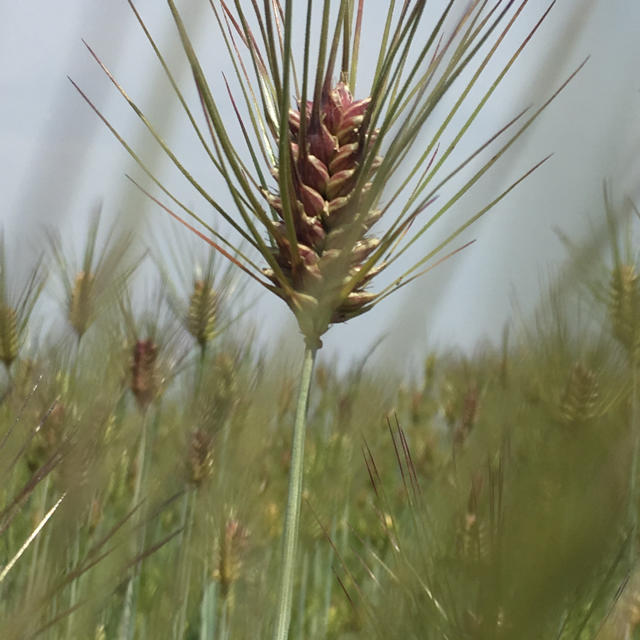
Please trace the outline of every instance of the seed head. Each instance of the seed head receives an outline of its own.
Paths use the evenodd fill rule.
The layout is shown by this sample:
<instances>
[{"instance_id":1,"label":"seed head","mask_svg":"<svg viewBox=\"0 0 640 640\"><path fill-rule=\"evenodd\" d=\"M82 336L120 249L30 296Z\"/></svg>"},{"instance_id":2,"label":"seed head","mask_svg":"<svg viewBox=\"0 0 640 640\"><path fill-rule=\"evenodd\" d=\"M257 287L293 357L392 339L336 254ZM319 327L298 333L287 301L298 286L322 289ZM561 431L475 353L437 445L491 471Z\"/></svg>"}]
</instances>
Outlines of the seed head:
<instances>
[{"instance_id":1,"label":"seed head","mask_svg":"<svg viewBox=\"0 0 640 640\"><path fill-rule=\"evenodd\" d=\"M214 359L212 371L213 376L212 387L210 390L213 408L218 418L222 423L228 417L238 399L238 383L236 369L238 365L234 356L228 353L220 352Z\"/></svg>"},{"instance_id":2,"label":"seed head","mask_svg":"<svg viewBox=\"0 0 640 640\"><path fill-rule=\"evenodd\" d=\"M201 486L202 484L211 474L213 466L213 454L212 439L210 435L202 429L198 428L192 431L189 443L188 457L187 462L187 478L189 483L197 487Z\"/></svg>"},{"instance_id":3,"label":"seed head","mask_svg":"<svg viewBox=\"0 0 640 640\"><path fill-rule=\"evenodd\" d=\"M68 305L68 318L69 322L78 336L82 337L89 327L93 319L94 307L93 287L95 280L95 276L90 272L80 271L76 274L74 285L69 296Z\"/></svg>"},{"instance_id":4,"label":"seed head","mask_svg":"<svg viewBox=\"0 0 640 640\"><path fill-rule=\"evenodd\" d=\"M636 363L640 357L640 289L635 264L620 264L614 268L610 281L609 292L609 310L614 335L626 349L631 359Z\"/></svg>"},{"instance_id":5,"label":"seed head","mask_svg":"<svg viewBox=\"0 0 640 640\"><path fill-rule=\"evenodd\" d=\"M39 259L31 270L26 283L18 295L13 294L13 280L7 270L7 259L4 240L4 235L0 233L0 359L8 370L18 356L28 327L29 319L39 296L43 289L45 281L42 266L42 259Z\"/></svg>"},{"instance_id":6,"label":"seed head","mask_svg":"<svg viewBox=\"0 0 640 640\"><path fill-rule=\"evenodd\" d=\"M230 517L224 523L220 534L217 567L215 574L220 583L222 596L226 599L229 595L232 586L240 577L243 564L243 555L246 551L249 536L249 532L240 523L236 518Z\"/></svg>"},{"instance_id":7,"label":"seed head","mask_svg":"<svg viewBox=\"0 0 640 640\"><path fill-rule=\"evenodd\" d=\"M211 285L203 280L199 279L194 282L193 289L190 297L186 321L186 327L188 331L203 349L213 338L215 334L217 303L217 297Z\"/></svg>"},{"instance_id":8,"label":"seed head","mask_svg":"<svg viewBox=\"0 0 640 640\"><path fill-rule=\"evenodd\" d=\"M299 260L295 257L288 235L280 196L265 192L265 197L281 219L274 229L276 248L275 258L293 288L293 293L289 295L272 269L264 270L298 318L305 335L322 335L329 324L343 322L362 313L376 295L364 292L365 285L376 273L372 271L343 299L340 292L346 278L355 274L378 245L378 239L367 236L367 232L380 216L380 211L359 212L359 200L368 188L368 175L364 189L354 190L360 179L360 168L365 149L375 138L375 132L367 134L365 122L370 99L354 100L348 86L341 81L330 91L322 96L318 107L309 101L303 110L290 111L288 136L291 156L293 189L293 219ZM379 163L375 162L368 173L372 176ZM302 127L302 118L307 126Z\"/></svg>"},{"instance_id":9,"label":"seed head","mask_svg":"<svg viewBox=\"0 0 640 640\"><path fill-rule=\"evenodd\" d=\"M64 310L68 322L79 342L101 314L103 309L115 302L114 297L121 289L138 265L140 259L133 259L131 252L133 244L133 235L130 231L114 226L110 229L101 247L98 242L101 214L99 209L94 214L86 233L82 259L78 261L69 261L62 237L55 234L50 235L51 249L61 283L65 290Z\"/></svg>"},{"instance_id":10,"label":"seed head","mask_svg":"<svg viewBox=\"0 0 640 640\"><path fill-rule=\"evenodd\" d=\"M144 411L156 396L159 390L159 375L157 368L158 347L152 339L142 340L138 339L133 348L131 369L130 388L140 408Z\"/></svg>"},{"instance_id":11,"label":"seed head","mask_svg":"<svg viewBox=\"0 0 640 640\"><path fill-rule=\"evenodd\" d=\"M568 380L560 406L560 415L562 422L568 425L576 425L598 416L600 403L600 393L599 384L596 374L582 363L578 361L573 367Z\"/></svg>"},{"instance_id":12,"label":"seed head","mask_svg":"<svg viewBox=\"0 0 640 640\"><path fill-rule=\"evenodd\" d=\"M17 317L15 309L5 304L0 306L0 359L8 369L18 355L19 349L17 322Z\"/></svg>"}]
</instances>

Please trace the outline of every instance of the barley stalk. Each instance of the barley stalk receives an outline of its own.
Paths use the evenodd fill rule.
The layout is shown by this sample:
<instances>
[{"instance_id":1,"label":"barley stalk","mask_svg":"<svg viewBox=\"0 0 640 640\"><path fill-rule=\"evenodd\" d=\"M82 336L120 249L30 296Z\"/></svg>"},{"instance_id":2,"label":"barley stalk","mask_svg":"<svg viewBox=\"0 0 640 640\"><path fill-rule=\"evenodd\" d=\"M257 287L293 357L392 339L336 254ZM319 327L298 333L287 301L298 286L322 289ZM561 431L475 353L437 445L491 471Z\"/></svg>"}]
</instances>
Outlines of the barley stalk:
<instances>
[{"instance_id":1,"label":"barley stalk","mask_svg":"<svg viewBox=\"0 0 640 640\"><path fill-rule=\"evenodd\" d=\"M147 476L147 470L149 466L149 460L151 449L151 439L149 431L149 411L144 411L142 415L142 422L139 447L136 462L136 476L131 505L131 510L139 508ZM137 594L139 586L140 567L136 564L127 582L119 633L119 640L132 640L134 635L137 598ZM142 516L138 513L137 522L141 524L136 541L136 554L140 552L144 546L144 542L146 535L146 527L142 521Z\"/></svg>"},{"instance_id":2,"label":"barley stalk","mask_svg":"<svg viewBox=\"0 0 640 640\"><path fill-rule=\"evenodd\" d=\"M291 462L287 503L284 518L284 528L282 544L282 559L280 571L274 640L287 640L291 616L292 598L295 579L295 563L297 547L301 500L302 496L304 449L306 425L306 416L313 369L317 351L308 345L305 350L303 363L301 371L291 452Z\"/></svg>"}]
</instances>

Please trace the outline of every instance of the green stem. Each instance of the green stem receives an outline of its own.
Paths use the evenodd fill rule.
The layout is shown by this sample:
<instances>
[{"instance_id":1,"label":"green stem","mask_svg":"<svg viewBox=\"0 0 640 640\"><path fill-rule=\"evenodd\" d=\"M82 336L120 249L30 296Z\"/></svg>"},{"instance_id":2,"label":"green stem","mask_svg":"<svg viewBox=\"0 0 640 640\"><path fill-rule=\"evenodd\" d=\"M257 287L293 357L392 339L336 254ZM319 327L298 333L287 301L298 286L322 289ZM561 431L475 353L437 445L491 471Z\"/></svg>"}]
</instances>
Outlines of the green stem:
<instances>
[{"instance_id":1,"label":"green stem","mask_svg":"<svg viewBox=\"0 0 640 640\"><path fill-rule=\"evenodd\" d=\"M135 614L137 591L137 586L139 578L140 566L136 564L128 581L122 615L120 633L120 640L131 640L135 626ZM150 443L148 419L148 409L143 415L141 435L138 454L138 466L133 498L131 505L132 509L138 507L142 496L142 490L144 485L150 450ZM146 532L146 527L142 525L135 543L136 555L141 552L144 547L144 539ZM137 522L142 523L142 515L138 511Z\"/></svg>"},{"instance_id":2,"label":"green stem","mask_svg":"<svg viewBox=\"0 0 640 640\"><path fill-rule=\"evenodd\" d=\"M295 560L298 537L304 466L304 448L306 425L306 418L311 380L316 354L316 349L306 345L301 375L292 443L288 496L285 514L282 546L281 569L274 640L287 640L291 618L293 587L295 575Z\"/></svg>"},{"instance_id":3,"label":"green stem","mask_svg":"<svg viewBox=\"0 0 640 640\"><path fill-rule=\"evenodd\" d=\"M67 619L67 637L74 637L74 631L75 609L78 602L78 598L79 584L82 576L77 576L72 582L70 586L69 607L70 613ZM71 566L72 570L79 566L80 552L80 533L79 530L76 534L73 544L73 554Z\"/></svg>"},{"instance_id":4,"label":"green stem","mask_svg":"<svg viewBox=\"0 0 640 640\"><path fill-rule=\"evenodd\" d=\"M38 577L39 568L41 568L42 561L40 555L40 544L42 539L42 535L38 535L34 543L31 568L29 574L26 593L27 594L26 601L32 602L32 595L35 584ZM43 484L41 502L37 512L37 521L41 521L46 511L46 506L50 487L51 475L47 474Z\"/></svg>"},{"instance_id":5,"label":"green stem","mask_svg":"<svg viewBox=\"0 0 640 640\"><path fill-rule=\"evenodd\" d=\"M180 539L178 569L179 580L176 601L180 603L178 614L177 623L174 629L174 638L181 638L185 637L191 569L190 545L191 541L196 505L197 493L193 490L187 490L184 497L182 520L183 529Z\"/></svg>"}]
</instances>

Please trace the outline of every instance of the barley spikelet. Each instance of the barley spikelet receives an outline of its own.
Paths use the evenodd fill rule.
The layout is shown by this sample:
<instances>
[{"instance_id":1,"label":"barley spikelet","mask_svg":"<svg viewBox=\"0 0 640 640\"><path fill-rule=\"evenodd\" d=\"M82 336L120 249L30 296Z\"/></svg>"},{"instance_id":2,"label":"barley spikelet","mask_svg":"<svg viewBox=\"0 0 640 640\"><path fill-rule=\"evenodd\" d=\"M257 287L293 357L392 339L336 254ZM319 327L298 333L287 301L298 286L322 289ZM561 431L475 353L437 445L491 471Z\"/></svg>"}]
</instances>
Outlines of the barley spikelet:
<instances>
[{"instance_id":1,"label":"barley spikelet","mask_svg":"<svg viewBox=\"0 0 640 640\"><path fill-rule=\"evenodd\" d=\"M277 247L275 258L296 291L293 297L281 289L281 294L298 317L304 332L308 337L322 335L330 323L343 322L367 310L367 304L375 300L375 294L364 292L364 286L381 268L371 269L351 293L344 300L339 295L344 280L360 270L362 264L378 245L379 241L365 235L380 216L380 211L358 212L358 200L368 188L353 191L360 177L360 161L375 138L375 132L366 132L363 127L370 99L354 100L348 86L342 81L331 90L323 94L318 105L308 102L303 112L290 110L289 130L294 196L293 217L300 261L295 260L283 216L283 207L279 196L264 192L268 202L278 213L282 220L275 228ZM281 284L270 268L263 271L279 289ZM301 133L303 116L308 127L303 140ZM380 162L374 162L371 169L371 178ZM354 230L353 223L357 218L360 227Z\"/></svg>"},{"instance_id":2,"label":"barley spikelet","mask_svg":"<svg viewBox=\"0 0 640 640\"><path fill-rule=\"evenodd\" d=\"M466 513L460 534L460 551L464 560L473 564L477 564L487 559L489 555L489 531L486 523L478 518L477 514Z\"/></svg>"},{"instance_id":3,"label":"barley spikelet","mask_svg":"<svg viewBox=\"0 0 640 640\"><path fill-rule=\"evenodd\" d=\"M191 434L189 445L187 460L187 481L198 488L211 474L213 466L213 457L212 438L204 429L196 428Z\"/></svg>"},{"instance_id":4,"label":"barley spikelet","mask_svg":"<svg viewBox=\"0 0 640 640\"><path fill-rule=\"evenodd\" d=\"M634 362L638 362L640 355L640 289L635 264L621 264L615 268L612 274L609 290L609 309L614 335L626 349L630 357Z\"/></svg>"},{"instance_id":5,"label":"barley spikelet","mask_svg":"<svg viewBox=\"0 0 640 640\"><path fill-rule=\"evenodd\" d=\"M92 322L94 308L93 289L95 278L93 274L85 271L80 271L76 274L74 285L71 291L68 302L68 318L69 322L79 337L82 337Z\"/></svg>"},{"instance_id":6,"label":"barley spikelet","mask_svg":"<svg viewBox=\"0 0 640 640\"><path fill-rule=\"evenodd\" d=\"M243 555L246 550L249 535L247 529L243 527L237 519L230 517L223 524L219 539L218 558L217 567L215 572L215 576L219 581L223 599L229 596L232 586L240 577L243 564Z\"/></svg>"},{"instance_id":7,"label":"barley spikelet","mask_svg":"<svg viewBox=\"0 0 640 640\"><path fill-rule=\"evenodd\" d=\"M224 422L227 418L232 410L238 398L238 391L236 369L236 362L233 356L227 353L221 352L216 357L213 364L213 385L210 391L210 396L215 414L220 423Z\"/></svg>"},{"instance_id":8,"label":"barley spikelet","mask_svg":"<svg viewBox=\"0 0 640 640\"><path fill-rule=\"evenodd\" d=\"M5 304L0 306L0 359L8 369L18 355L19 349L19 344L16 311L11 307Z\"/></svg>"},{"instance_id":9,"label":"barley spikelet","mask_svg":"<svg viewBox=\"0 0 640 640\"><path fill-rule=\"evenodd\" d=\"M599 411L600 392L598 379L594 371L578 361L573 367L566 385L560 405L560 418L563 423L569 425L580 424L597 416Z\"/></svg>"},{"instance_id":10,"label":"barley spikelet","mask_svg":"<svg viewBox=\"0 0 640 640\"><path fill-rule=\"evenodd\" d=\"M140 408L145 410L157 394L159 389L159 375L157 369L157 365L158 347L152 339L145 340L137 340L133 348L133 353L131 369L130 388Z\"/></svg>"},{"instance_id":11,"label":"barley spikelet","mask_svg":"<svg viewBox=\"0 0 640 640\"><path fill-rule=\"evenodd\" d=\"M212 340L215 334L217 303L217 297L213 289L208 282L201 280L196 280L193 287L193 291L190 298L186 321L186 326L188 331L198 343L202 349Z\"/></svg>"}]
</instances>

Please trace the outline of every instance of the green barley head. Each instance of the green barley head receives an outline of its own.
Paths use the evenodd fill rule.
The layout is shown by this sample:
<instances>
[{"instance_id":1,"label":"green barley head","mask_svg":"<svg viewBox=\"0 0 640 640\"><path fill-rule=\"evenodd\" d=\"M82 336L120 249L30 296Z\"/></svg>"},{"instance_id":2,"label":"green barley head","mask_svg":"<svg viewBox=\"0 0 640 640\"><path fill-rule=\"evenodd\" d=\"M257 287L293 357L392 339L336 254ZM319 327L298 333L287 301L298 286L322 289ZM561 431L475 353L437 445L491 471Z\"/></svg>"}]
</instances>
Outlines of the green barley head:
<instances>
[{"instance_id":1,"label":"green barley head","mask_svg":"<svg viewBox=\"0 0 640 640\"><path fill-rule=\"evenodd\" d=\"M94 310L93 289L95 281L95 276L92 272L79 271L75 278L74 284L69 296L68 305L68 319L71 326L78 336L82 336L88 329L93 319Z\"/></svg>"},{"instance_id":2,"label":"green barley head","mask_svg":"<svg viewBox=\"0 0 640 640\"><path fill-rule=\"evenodd\" d=\"M202 348L208 344L215 337L217 302L217 296L213 288L208 281L198 279L193 282L193 290L190 296L186 320L186 326L188 331Z\"/></svg>"},{"instance_id":3,"label":"green barley head","mask_svg":"<svg viewBox=\"0 0 640 640\"><path fill-rule=\"evenodd\" d=\"M31 270L25 283L19 293L15 293L13 278L14 274L10 274L7 268L7 258L4 240L4 236L0 234L0 360L8 370L18 357L27 332L29 321L34 307L45 284L45 278L42 267L42 263L39 259Z\"/></svg>"},{"instance_id":4,"label":"green barley head","mask_svg":"<svg viewBox=\"0 0 640 640\"><path fill-rule=\"evenodd\" d=\"M51 248L58 270L58 274L65 291L65 309L67 321L79 341L110 304L136 268L139 260L131 259L133 240L132 233L125 231L116 232L115 226L110 229L102 246L98 245L98 237L101 215L97 210L90 223L84 243L82 259L77 262L68 260L61 236L51 234L50 239Z\"/></svg>"},{"instance_id":5,"label":"green barley head","mask_svg":"<svg viewBox=\"0 0 640 640\"><path fill-rule=\"evenodd\" d=\"M207 431L201 428L196 428L191 433L189 438L187 460L187 479L189 483L196 487L200 487L212 473L213 465L213 438Z\"/></svg>"},{"instance_id":6,"label":"green barley head","mask_svg":"<svg viewBox=\"0 0 640 640\"><path fill-rule=\"evenodd\" d=\"M569 375L560 404L560 418L563 423L570 426L579 425L600 415L601 405L601 395L598 378L595 372L579 361L574 364Z\"/></svg>"},{"instance_id":7,"label":"green barley head","mask_svg":"<svg viewBox=\"0 0 640 640\"><path fill-rule=\"evenodd\" d=\"M4 363L5 367L9 368L18 355L19 349L17 318L15 309L5 304L0 306L0 360Z\"/></svg>"},{"instance_id":8,"label":"green barley head","mask_svg":"<svg viewBox=\"0 0 640 640\"><path fill-rule=\"evenodd\" d=\"M609 288L610 292L609 309L612 328L614 336L624 347L634 362L638 362L640 355L640 284L634 264L620 264L615 266L611 276Z\"/></svg>"}]
</instances>

